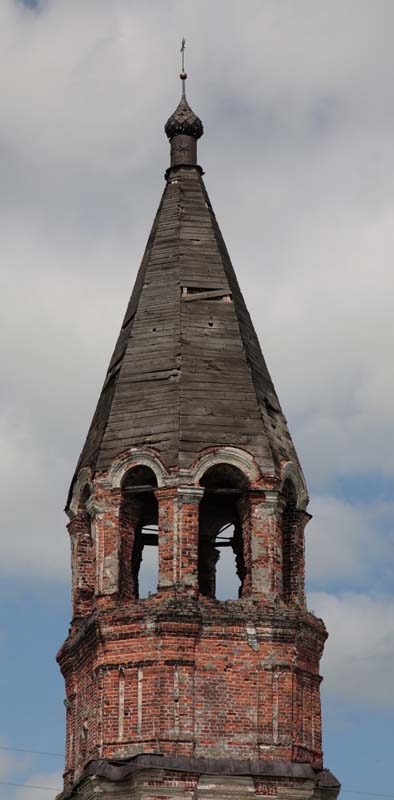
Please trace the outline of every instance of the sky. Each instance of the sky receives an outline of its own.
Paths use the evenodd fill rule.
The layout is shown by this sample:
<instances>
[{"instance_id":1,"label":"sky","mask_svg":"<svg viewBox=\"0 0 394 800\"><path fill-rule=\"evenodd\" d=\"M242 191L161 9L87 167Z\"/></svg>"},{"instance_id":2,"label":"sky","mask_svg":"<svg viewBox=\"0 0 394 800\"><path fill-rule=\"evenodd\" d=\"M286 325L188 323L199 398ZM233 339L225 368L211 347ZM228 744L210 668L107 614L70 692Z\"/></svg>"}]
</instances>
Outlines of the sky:
<instances>
[{"instance_id":1,"label":"sky","mask_svg":"<svg viewBox=\"0 0 394 800\"><path fill-rule=\"evenodd\" d=\"M392 795L392 768L394 625L394 535L393 358L394 154L393 51L394 4L389 0L168 0L0 0L0 291L1 295L0 482L1 531L0 632L0 800L44 800L60 789L64 740L64 688L54 657L67 633L70 616L70 558L64 506L69 483L88 428L163 187L170 154L162 126L179 101L179 46L185 35L189 101L206 127L198 152L209 193L253 319L307 479L313 518L306 531L308 606L326 622L330 634L322 664L325 763L341 781L345 797L356 800L359 792Z\"/></svg>"}]
</instances>

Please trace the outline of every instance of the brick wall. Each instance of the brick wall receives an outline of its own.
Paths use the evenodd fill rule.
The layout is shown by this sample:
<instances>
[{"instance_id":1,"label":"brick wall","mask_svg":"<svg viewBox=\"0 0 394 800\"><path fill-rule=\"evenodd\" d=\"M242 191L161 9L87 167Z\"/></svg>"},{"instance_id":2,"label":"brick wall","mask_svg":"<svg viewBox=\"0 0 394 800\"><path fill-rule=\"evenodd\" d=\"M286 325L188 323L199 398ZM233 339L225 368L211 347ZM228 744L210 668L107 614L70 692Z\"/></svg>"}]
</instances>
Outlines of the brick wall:
<instances>
[{"instance_id":1,"label":"brick wall","mask_svg":"<svg viewBox=\"0 0 394 800\"><path fill-rule=\"evenodd\" d=\"M322 766L319 663L326 635L323 623L305 610L303 578L303 527L308 515L288 504L288 497L274 485L252 484L237 497L238 518L241 522L244 578L240 600L219 601L199 593L198 574L201 486L175 484L157 489L152 486L149 502L158 503L159 547L158 592L148 599L138 600L132 571L133 543L145 496L129 494L126 501L121 488L112 488L105 473L93 480L89 502L78 509L69 526L72 543L74 615L71 634L57 657L66 681L67 731L66 785L71 785L91 758L126 757L145 752L211 758L282 760Z\"/></svg>"}]
</instances>

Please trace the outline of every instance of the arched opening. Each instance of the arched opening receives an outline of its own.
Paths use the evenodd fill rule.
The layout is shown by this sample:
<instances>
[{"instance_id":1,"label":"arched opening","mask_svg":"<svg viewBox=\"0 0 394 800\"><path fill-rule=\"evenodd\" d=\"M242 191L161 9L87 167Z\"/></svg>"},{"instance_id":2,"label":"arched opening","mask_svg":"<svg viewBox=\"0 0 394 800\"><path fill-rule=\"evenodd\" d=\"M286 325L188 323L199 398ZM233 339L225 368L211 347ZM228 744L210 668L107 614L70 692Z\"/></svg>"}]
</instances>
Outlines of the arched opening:
<instances>
[{"instance_id":1,"label":"arched opening","mask_svg":"<svg viewBox=\"0 0 394 800\"><path fill-rule=\"evenodd\" d=\"M245 576L245 567L241 502L248 485L247 479L237 467L222 463L209 468L200 480L200 484L205 490L199 510L198 580L200 593L207 597L219 599L238 599L242 594L242 589Z\"/></svg>"},{"instance_id":2,"label":"arched opening","mask_svg":"<svg viewBox=\"0 0 394 800\"><path fill-rule=\"evenodd\" d=\"M126 598L145 598L157 591L158 575L158 505L154 492L157 485L157 480L153 470L143 465L139 465L129 470L124 477L122 484L122 498L119 521L121 541L120 576L120 595Z\"/></svg>"},{"instance_id":3,"label":"arched opening","mask_svg":"<svg viewBox=\"0 0 394 800\"><path fill-rule=\"evenodd\" d=\"M91 495L91 492L89 484L85 484L85 485L81 493L78 506L78 511L81 512L88 513L87 506L88 501Z\"/></svg>"},{"instance_id":4,"label":"arched opening","mask_svg":"<svg viewBox=\"0 0 394 800\"><path fill-rule=\"evenodd\" d=\"M295 566L293 548L295 516L297 501L296 491L291 480L287 479L284 484L282 492L285 502L282 518L282 565L283 587L283 598L288 603L291 599L294 587L295 571Z\"/></svg>"}]
</instances>

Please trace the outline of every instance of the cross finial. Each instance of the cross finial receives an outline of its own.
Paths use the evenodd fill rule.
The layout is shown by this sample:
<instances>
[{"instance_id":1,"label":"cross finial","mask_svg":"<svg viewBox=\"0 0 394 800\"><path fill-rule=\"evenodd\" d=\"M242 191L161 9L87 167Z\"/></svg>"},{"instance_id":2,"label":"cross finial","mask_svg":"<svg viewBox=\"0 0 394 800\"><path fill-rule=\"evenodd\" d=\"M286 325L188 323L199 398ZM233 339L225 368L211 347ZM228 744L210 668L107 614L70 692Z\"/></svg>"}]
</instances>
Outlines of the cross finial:
<instances>
[{"instance_id":1,"label":"cross finial","mask_svg":"<svg viewBox=\"0 0 394 800\"><path fill-rule=\"evenodd\" d=\"M182 62L180 77L182 81L182 95L185 96L185 82L187 77L187 73L185 72L184 61L184 54L186 42L186 40L183 36L182 40L180 52L181 52Z\"/></svg>"}]
</instances>

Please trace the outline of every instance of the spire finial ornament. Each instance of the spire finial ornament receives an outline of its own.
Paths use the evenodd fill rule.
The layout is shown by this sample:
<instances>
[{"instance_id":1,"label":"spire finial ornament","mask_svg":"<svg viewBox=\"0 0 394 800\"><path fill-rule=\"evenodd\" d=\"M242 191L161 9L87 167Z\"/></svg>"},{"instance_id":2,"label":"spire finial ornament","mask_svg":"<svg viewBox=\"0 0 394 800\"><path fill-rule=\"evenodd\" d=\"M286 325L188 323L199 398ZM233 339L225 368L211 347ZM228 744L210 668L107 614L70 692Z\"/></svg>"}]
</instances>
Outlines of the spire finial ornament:
<instances>
[{"instance_id":1,"label":"spire finial ornament","mask_svg":"<svg viewBox=\"0 0 394 800\"><path fill-rule=\"evenodd\" d=\"M203 126L201 121L197 115L193 112L187 101L185 86L187 75L185 71L185 60L184 56L185 52L186 39L183 36L180 49L181 57L181 69L180 78L182 82L182 94L181 99L175 111L168 120L165 126L165 132L171 144L171 166L193 166L197 165L197 154L196 143L203 133Z\"/></svg>"},{"instance_id":2,"label":"spire finial ornament","mask_svg":"<svg viewBox=\"0 0 394 800\"><path fill-rule=\"evenodd\" d=\"M184 97L186 96L185 87L185 82L187 77L187 73L185 72L184 57L185 48L186 42L186 40L183 36L182 40L180 52L181 52L182 63L180 77L182 81L182 96Z\"/></svg>"}]
</instances>

